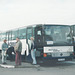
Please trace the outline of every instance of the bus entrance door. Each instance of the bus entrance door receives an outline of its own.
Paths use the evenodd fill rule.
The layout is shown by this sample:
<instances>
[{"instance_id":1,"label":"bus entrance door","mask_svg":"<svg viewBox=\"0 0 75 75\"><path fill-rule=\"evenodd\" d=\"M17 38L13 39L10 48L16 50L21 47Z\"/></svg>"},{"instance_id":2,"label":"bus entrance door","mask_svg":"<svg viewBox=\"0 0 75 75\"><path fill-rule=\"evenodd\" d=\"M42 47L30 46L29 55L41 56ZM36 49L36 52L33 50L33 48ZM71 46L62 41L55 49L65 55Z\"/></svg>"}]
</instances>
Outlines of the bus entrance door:
<instances>
[{"instance_id":1,"label":"bus entrance door","mask_svg":"<svg viewBox=\"0 0 75 75\"><path fill-rule=\"evenodd\" d=\"M35 29L35 42L38 48L41 48L43 45L43 37L42 30L42 26L37 26Z\"/></svg>"},{"instance_id":2,"label":"bus entrance door","mask_svg":"<svg viewBox=\"0 0 75 75\"><path fill-rule=\"evenodd\" d=\"M43 53L43 37L42 30L42 26L40 25L41 26L36 26L35 29L35 39L36 49L37 51L36 50L36 55L37 57L41 57Z\"/></svg>"}]
</instances>

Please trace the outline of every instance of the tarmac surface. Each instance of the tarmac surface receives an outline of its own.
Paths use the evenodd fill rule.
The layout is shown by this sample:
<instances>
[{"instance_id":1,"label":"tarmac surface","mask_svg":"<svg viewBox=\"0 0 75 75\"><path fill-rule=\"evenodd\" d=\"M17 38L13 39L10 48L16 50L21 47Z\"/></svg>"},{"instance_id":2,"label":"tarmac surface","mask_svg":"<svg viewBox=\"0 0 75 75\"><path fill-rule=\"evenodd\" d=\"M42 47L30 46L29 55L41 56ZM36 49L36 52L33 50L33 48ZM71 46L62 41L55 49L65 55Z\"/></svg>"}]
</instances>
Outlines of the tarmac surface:
<instances>
[{"instance_id":1,"label":"tarmac surface","mask_svg":"<svg viewBox=\"0 0 75 75\"><path fill-rule=\"evenodd\" d=\"M15 61L6 60L6 63L8 64L2 64L1 59L0 60L0 67L7 68L37 68L41 66L39 65L32 65L31 63L25 62L21 62L23 63L19 66L15 66Z\"/></svg>"}]
</instances>

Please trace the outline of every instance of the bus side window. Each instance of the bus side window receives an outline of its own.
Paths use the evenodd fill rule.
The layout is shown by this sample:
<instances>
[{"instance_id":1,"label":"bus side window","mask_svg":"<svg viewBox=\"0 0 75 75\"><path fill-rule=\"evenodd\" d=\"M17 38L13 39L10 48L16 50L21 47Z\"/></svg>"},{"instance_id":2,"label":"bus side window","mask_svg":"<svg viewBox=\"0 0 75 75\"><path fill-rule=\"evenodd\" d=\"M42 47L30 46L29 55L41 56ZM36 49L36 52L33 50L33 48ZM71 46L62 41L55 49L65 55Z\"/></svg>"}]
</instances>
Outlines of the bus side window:
<instances>
[{"instance_id":1,"label":"bus side window","mask_svg":"<svg viewBox=\"0 0 75 75\"><path fill-rule=\"evenodd\" d=\"M16 40L16 37L18 37L18 30L13 30L12 33L12 40Z\"/></svg>"},{"instance_id":2,"label":"bus side window","mask_svg":"<svg viewBox=\"0 0 75 75\"><path fill-rule=\"evenodd\" d=\"M6 33L6 37L8 41L11 40L12 40L12 35L11 31L7 32Z\"/></svg>"},{"instance_id":3,"label":"bus side window","mask_svg":"<svg viewBox=\"0 0 75 75\"><path fill-rule=\"evenodd\" d=\"M30 37L32 37L32 28L30 27L28 28L27 29L27 44L30 40Z\"/></svg>"},{"instance_id":4,"label":"bus side window","mask_svg":"<svg viewBox=\"0 0 75 75\"><path fill-rule=\"evenodd\" d=\"M21 28L23 29L19 29L19 38L22 39L26 39L26 28Z\"/></svg>"},{"instance_id":5,"label":"bus side window","mask_svg":"<svg viewBox=\"0 0 75 75\"><path fill-rule=\"evenodd\" d=\"M6 33L4 33L6 32L2 33L2 40L7 39L6 37Z\"/></svg>"}]
</instances>

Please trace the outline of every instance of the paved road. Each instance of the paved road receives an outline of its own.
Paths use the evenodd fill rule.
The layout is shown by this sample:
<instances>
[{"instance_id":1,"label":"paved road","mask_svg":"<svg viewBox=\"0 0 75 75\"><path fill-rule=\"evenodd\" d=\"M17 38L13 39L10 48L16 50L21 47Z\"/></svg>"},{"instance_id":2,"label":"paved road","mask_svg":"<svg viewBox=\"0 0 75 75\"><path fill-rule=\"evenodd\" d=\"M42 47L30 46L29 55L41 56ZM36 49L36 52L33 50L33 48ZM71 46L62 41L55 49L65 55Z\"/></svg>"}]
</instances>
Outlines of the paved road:
<instances>
[{"instance_id":1,"label":"paved road","mask_svg":"<svg viewBox=\"0 0 75 75\"><path fill-rule=\"evenodd\" d=\"M75 75L75 60L71 61L63 62L59 62L55 64L48 64L42 65L39 67L33 67L33 66L29 68L28 67L22 68L4 68L0 67L0 75L14 75L12 74L16 75L14 74L19 75L27 75L25 74L30 75L28 74L33 75L43 75L41 74L46 75ZM29 63L22 63L22 64L27 66L31 66L31 64ZM14 62L10 62L10 63L14 63L15 64Z\"/></svg>"}]
</instances>

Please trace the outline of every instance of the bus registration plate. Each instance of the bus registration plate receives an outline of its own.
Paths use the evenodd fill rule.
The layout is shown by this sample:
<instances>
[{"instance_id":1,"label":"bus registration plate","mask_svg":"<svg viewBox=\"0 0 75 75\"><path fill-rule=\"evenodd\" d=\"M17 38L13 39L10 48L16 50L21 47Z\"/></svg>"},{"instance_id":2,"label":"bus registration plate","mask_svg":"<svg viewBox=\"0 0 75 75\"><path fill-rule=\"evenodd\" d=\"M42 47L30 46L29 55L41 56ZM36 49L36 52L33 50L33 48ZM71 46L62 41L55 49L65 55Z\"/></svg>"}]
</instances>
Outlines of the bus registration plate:
<instances>
[{"instance_id":1,"label":"bus registration plate","mask_svg":"<svg viewBox=\"0 0 75 75\"><path fill-rule=\"evenodd\" d=\"M63 59L58 59L58 61L65 61L65 58L61 58Z\"/></svg>"}]
</instances>

